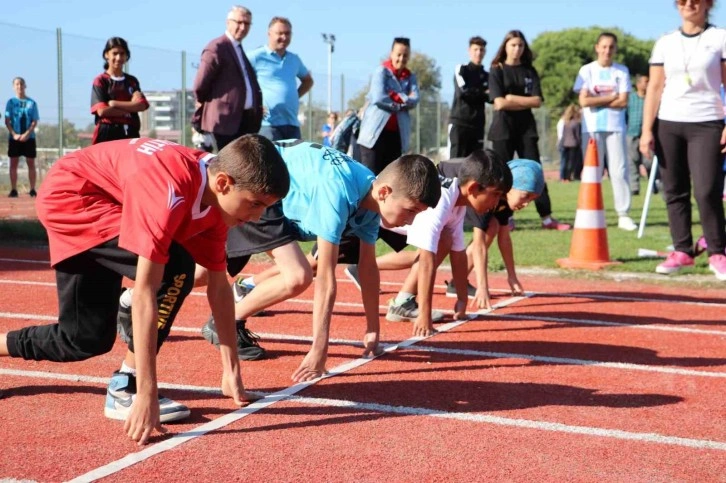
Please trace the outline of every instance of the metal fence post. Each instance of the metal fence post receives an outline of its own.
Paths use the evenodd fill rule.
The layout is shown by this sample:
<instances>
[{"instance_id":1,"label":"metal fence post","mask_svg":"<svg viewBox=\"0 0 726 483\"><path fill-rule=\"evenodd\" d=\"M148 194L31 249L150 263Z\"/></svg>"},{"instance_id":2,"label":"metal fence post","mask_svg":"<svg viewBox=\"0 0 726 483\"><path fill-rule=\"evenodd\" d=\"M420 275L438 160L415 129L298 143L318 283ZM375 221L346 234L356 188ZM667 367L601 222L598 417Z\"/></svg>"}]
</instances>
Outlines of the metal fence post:
<instances>
[{"instance_id":1,"label":"metal fence post","mask_svg":"<svg viewBox=\"0 0 726 483\"><path fill-rule=\"evenodd\" d=\"M421 153L421 120L422 110L421 103L419 103L415 111L416 111L416 152L417 154Z\"/></svg>"},{"instance_id":2,"label":"metal fence post","mask_svg":"<svg viewBox=\"0 0 726 483\"><path fill-rule=\"evenodd\" d=\"M340 80L340 108L339 119L341 120L344 115L345 109L345 77L343 73L341 73Z\"/></svg>"},{"instance_id":3,"label":"metal fence post","mask_svg":"<svg viewBox=\"0 0 726 483\"><path fill-rule=\"evenodd\" d=\"M435 146L437 156L440 151L441 145L441 129L442 125L441 120L441 100L440 91L437 91L436 96L437 107L436 116L436 141Z\"/></svg>"},{"instance_id":4,"label":"metal fence post","mask_svg":"<svg viewBox=\"0 0 726 483\"><path fill-rule=\"evenodd\" d=\"M180 105L181 110L180 117L181 124L180 128L181 132L181 144L185 146L187 145L187 96L186 73L186 50L181 50L181 73L182 77L181 82L181 101Z\"/></svg>"},{"instance_id":5,"label":"metal fence post","mask_svg":"<svg viewBox=\"0 0 726 483\"><path fill-rule=\"evenodd\" d=\"M308 116L307 120L308 126L308 141L313 141L313 117L312 94L312 88L308 93Z\"/></svg>"},{"instance_id":6,"label":"metal fence post","mask_svg":"<svg viewBox=\"0 0 726 483\"><path fill-rule=\"evenodd\" d=\"M57 39L57 67L58 89L58 122L59 136L58 157L63 157L64 140L63 117L63 74L62 38L61 28L56 29Z\"/></svg>"}]
</instances>

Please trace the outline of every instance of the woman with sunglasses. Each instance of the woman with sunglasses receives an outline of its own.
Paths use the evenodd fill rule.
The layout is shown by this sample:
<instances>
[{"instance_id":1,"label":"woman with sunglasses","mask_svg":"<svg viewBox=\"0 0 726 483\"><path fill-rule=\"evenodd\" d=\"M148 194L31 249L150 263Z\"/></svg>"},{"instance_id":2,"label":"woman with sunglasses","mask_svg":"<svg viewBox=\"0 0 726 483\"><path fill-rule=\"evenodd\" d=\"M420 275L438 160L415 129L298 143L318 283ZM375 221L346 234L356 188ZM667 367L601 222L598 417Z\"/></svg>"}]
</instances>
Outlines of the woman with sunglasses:
<instances>
[{"instance_id":1,"label":"woman with sunglasses","mask_svg":"<svg viewBox=\"0 0 726 483\"><path fill-rule=\"evenodd\" d=\"M692 232L691 179L709 255L709 267L720 281L726 281L726 237L722 196L724 181L722 170L726 142L720 86L726 81L726 30L708 24L708 16L715 0L677 0L676 5L681 18L681 28L663 36L655 44L650 61L650 82L645 98L640 150L646 156L657 154L674 250L665 261L656 267L656 273L671 274L694 264L694 250Z\"/></svg>"},{"instance_id":2,"label":"woman with sunglasses","mask_svg":"<svg viewBox=\"0 0 726 483\"><path fill-rule=\"evenodd\" d=\"M394 39L389 57L373 74L367 98L367 106L362 118L359 136L357 142L360 148L361 162L377 175L390 163L409 150L411 127L409 111L417 105L419 100L419 90L416 77L407 67L410 54L410 42L408 38L399 37Z\"/></svg>"}]
</instances>

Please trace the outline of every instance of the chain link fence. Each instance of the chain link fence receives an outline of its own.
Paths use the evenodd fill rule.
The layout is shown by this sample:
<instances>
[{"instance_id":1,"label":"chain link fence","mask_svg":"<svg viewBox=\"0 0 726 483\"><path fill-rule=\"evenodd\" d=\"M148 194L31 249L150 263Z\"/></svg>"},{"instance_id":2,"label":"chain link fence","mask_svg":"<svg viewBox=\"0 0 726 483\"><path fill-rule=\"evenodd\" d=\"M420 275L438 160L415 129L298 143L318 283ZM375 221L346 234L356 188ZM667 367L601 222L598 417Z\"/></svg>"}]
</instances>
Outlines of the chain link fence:
<instances>
[{"instance_id":1,"label":"chain link fence","mask_svg":"<svg viewBox=\"0 0 726 483\"><path fill-rule=\"evenodd\" d=\"M24 40L4 50L0 71L0 103L14 96L12 82L15 77L23 77L27 85L26 95L37 102L41 121L35 133L38 149L38 165L42 174L61 154L90 145L95 122L90 111L92 81L103 69L102 51L107 40L66 34L59 30L49 31L0 23L0 38ZM191 89L201 51L191 53L140 46L130 42L131 57L124 70L138 78L151 106L141 114L143 135L171 140L187 145L191 142L189 121L194 109L194 98ZM314 86L301 100L299 116L303 135L307 140L320 141L329 109L345 115L350 101L368 90L368 73L353 75L347 73L330 76L326 73L313 72ZM448 112L451 100L435 92L428 93L412 113L412 130L411 149L438 160L447 158ZM557 157L551 117L545 108L535 111L540 135L540 149L544 163ZM7 131L3 121L0 128L0 185L7 185ZM491 106L487 106L487 121L491 120Z\"/></svg>"}]
</instances>

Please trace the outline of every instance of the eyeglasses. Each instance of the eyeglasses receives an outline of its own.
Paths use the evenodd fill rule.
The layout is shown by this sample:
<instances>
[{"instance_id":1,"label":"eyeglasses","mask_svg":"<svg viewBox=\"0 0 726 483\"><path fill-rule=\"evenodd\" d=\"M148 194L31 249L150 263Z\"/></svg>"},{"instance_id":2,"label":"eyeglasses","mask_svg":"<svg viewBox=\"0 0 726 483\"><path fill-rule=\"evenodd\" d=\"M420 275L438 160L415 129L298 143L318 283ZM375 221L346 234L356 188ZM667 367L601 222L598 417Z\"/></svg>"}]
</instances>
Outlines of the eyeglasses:
<instances>
[{"instance_id":1,"label":"eyeglasses","mask_svg":"<svg viewBox=\"0 0 726 483\"><path fill-rule=\"evenodd\" d=\"M689 0L676 0L677 5L681 6L685 6L688 2ZM701 4L701 0L691 0L690 1L693 6L697 6Z\"/></svg>"},{"instance_id":2,"label":"eyeglasses","mask_svg":"<svg viewBox=\"0 0 726 483\"><path fill-rule=\"evenodd\" d=\"M241 20L230 19L232 18L226 20L236 23L238 25L244 25L249 26L253 23L251 21Z\"/></svg>"}]
</instances>

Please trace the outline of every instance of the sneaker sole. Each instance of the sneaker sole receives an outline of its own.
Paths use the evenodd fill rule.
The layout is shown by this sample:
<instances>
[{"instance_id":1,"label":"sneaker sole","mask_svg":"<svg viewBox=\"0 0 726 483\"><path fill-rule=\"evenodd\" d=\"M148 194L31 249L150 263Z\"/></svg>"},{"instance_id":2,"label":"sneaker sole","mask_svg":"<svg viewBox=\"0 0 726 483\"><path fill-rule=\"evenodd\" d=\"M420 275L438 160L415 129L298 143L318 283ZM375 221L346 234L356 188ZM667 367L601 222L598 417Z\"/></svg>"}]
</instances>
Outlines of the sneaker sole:
<instances>
[{"instance_id":1,"label":"sneaker sole","mask_svg":"<svg viewBox=\"0 0 726 483\"><path fill-rule=\"evenodd\" d=\"M362 290L360 285L357 279L349 272L348 268L344 269L344 273L348 279L350 279L352 283L356 286L359 291Z\"/></svg>"},{"instance_id":2,"label":"sneaker sole","mask_svg":"<svg viewBox=\"0 0 726 483\"><path fill-rule=\"evenodd\" d=\"M716 269L716 268L709 264L709 270L714 273L718 281L726 281L726 274L722 273L719 273Z\"/></svg>"},{"instance_id":3,"label":"sneaker sole","mask_svg":"<svg viewBox=\"0 0 726 483\"><path fill-rule=\"evenodd\" d=\"M661 266L656 267L655 271L656 273L668 275L676 273L683 269L684 268L692 266L690 265L688 266L680 267L676 268L672 268L660 267Z\"/></svg>"},{"instance_id":4,"label":"sneaker sole","mask_svg":"<svg viewBox=\"0 0 726 483\"><path fill-rule=\"evenodd\" d=\"M445 296L449 298L458 298L457 294L453 293L446 292ZM476 298L472 295L468 295L468 299L471 299L469 300Z\"/></svg>"},{"instance_id":5,"label":"sneaker sole","mask_svg":"<svg viewBox=\"0 0 726 483\"><path fill-rule=\"evenodd\" d=\"M177 421L185 419L189 417L191 413L189 409L178 411L160 415L160 422L165 423ZM129 411L123 411L112 408L104 407L104 417L114 420L125 421Z\"/></svg>"},{"instance_id":6,"label":"sneaker sole","mask_svg":"<svg viewBox=\"0 0 726 483\"><path fill-rule=\"evenodd\" d=\"M397 315L393 314L387 314L385 317L386 320L390 322L410 322L415 319L407 317Z\"/></svg>"},{"instance_id":7,"label":"sneaker sole","mask_svg":"<svg viewBox=\"0 0 726 483\"><path fill-rule=\"evenodd\" d=\"M203 338L216 347L219 348L219 340L217 334L213 331L209 329L207 323L202 327L201 331Z\"/></svg>"}]
</instances>

